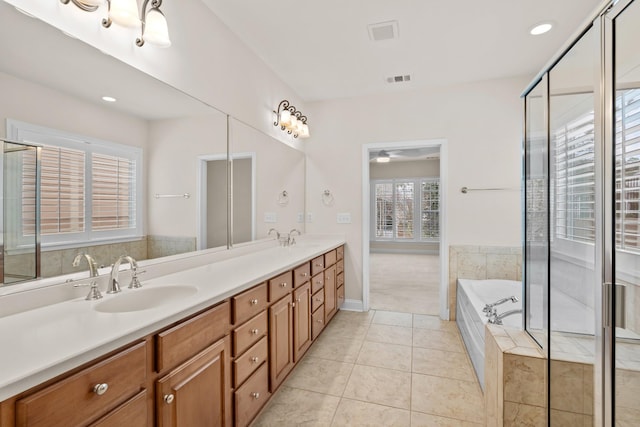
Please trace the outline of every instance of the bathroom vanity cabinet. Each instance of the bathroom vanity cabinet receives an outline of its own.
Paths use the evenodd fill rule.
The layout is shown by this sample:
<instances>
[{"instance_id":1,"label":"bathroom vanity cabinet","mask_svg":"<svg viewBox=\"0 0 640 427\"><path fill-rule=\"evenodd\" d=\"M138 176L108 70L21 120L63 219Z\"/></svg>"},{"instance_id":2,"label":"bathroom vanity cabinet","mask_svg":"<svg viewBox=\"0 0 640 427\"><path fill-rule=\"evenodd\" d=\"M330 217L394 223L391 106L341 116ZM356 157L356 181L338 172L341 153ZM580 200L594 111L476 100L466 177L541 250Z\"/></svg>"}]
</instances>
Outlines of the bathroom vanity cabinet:
<instances>
[{"instance_id":1,"label":"bathroom vanity cabinet","mask_svg":"<svg viewBox=\"0 0 640 427\"><path fill-rule=\"evenodd\" d=\"M309 348L344 300L344 281L341 277L342 246L272 278L195 314L139 339L119 349L0 403L0 427L100 426L129 427L177 427L202 425L221 426L246 426L253 420L274 392Z\"/></svg>"}]
</instances>

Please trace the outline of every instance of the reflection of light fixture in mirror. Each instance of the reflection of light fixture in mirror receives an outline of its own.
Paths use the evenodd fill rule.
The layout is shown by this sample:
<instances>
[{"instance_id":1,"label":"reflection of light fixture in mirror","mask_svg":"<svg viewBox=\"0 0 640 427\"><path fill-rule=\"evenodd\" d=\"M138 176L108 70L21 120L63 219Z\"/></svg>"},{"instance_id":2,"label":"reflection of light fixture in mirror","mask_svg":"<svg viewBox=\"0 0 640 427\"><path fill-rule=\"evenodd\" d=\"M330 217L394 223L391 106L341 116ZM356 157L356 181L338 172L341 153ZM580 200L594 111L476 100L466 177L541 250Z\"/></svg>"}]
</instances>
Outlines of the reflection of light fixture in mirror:
<instances>
[{"instance_id":1,"label":"reflection of light fixture in mirror","mask_svg":"<svg viewBox=\"0 0 640 427\"><path fill-rule=\"evenodd\" d=\"M281 130L285 131L289 134L293 134L294 138L308 138L310 135L309 128L307 122L307 117L305 116L286 100L282 100L279 105L277 111L273 111L277 116L273 126L280 126Z\"/></svg>"},{"instance_id":2,"label":"reflection of light fixture in mirror","mask_svg":"<svg viewBox=\"0 0 640 427\"><path fill-rule=\"evenodd\" d=\"M104 4L104 0L61 0L62 4L67 4L71 1L75 5L82 10L90 12L96 11L100 5Z\"/></svg>"},{"instance_id":3,"label":"reflection of light fixture in mirror","mask_svg":"<svg viewBox=\"0 0 640 427\"><path fill-rule=\"evenodd\" d=\"M381 150L376 158L376 162L381 163L386 163L390 162L390 157L388 153L386 151L382 150Z\"/></svg>"},{"instance_id":4,"label":"reflection of light fixture in mirror","mask_svg":"<svg viewBox=\"0 0 640 427\"><path fill-rule=\"evenodd\" d=\"M289 196L287 191L285 190L282 191L282 192L278 194L278 198L277 201L278 205L283 206L284 206L288 205L289 201Z\"/></svg>"},{"instance_id":5,"label":"reflection of light fixture in mirror","mask_svg":"<svg viewBox=\"0 0 640 427\"><path fill-rule=\"evenodd\" d=\"M139 47L143 46L146 41L160 47L167 47L171 46L171 42L169 36L167 20L164 15L159 9L162 3L162 0L151 0L151 7L147 13L148 0L145 0L142 7L142 33L140 38L136 39L136 43Z\"/></svg>"},{"instance_id":6,"label":"reflection of light fixture in mirror","mask_svg":"<svg viewBox=\"0 0 640 427\"><path fill-rule=\"evenodd\" d=\"M552 29L553 25L551 22L545 22L535 25L532 29L531 27L530 34L533 35L540 35L546 33Z\"/></svg>"},{"instance_id":7,"label":"reflection of light fixture in mirror","mask_svg":"<svg viewBox=\"0 0 640 427\"><path fill-rule=\"evenodd\" d=\"M325 206L329 206L333 205L334 199L334 197L330 190L327 189L323 191L322 196L322 202Z\"/></svg>"},{"instance_id":8,"label":"reflection of light fixture in mirror","mask_svg":"<svg viewBox=\"0 0 640 427\"><path fill-rule=\"evenodd\" d=\"M111 103L116 102L116 98L109 96L103 96L101 99L106 102L110 102Z\"/></svg>"}]
</instances>

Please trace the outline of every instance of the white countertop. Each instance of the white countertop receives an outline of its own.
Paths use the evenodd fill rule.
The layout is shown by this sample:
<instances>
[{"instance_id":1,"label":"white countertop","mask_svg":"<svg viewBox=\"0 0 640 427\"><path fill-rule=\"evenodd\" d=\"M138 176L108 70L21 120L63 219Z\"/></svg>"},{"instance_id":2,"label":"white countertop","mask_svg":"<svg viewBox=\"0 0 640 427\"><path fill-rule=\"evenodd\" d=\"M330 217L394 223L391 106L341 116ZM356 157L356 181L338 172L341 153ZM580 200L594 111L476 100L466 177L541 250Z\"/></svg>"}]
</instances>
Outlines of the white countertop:
<instances>
[{"instance_id":1,"label":"white countertop","mask_svg":"<svg viewBox=\"0 0 640 427\"><path fill-rule=\"evenodd\" d=\"M150 309L121 313L101 313L94 309L96 304L137 290L124 287L122 293L115 295L105 295L101 300L87 301L83 298L77 298L0 318L0 402L142 337L159 330L179 320L264 281L280 273L296 267L304 261L315 257L345 243L344 238L330 236L319 238L305 238L293 247L273 247L215 262L199 267L177 272L142 282L143 289L162 285L189 285L197 287L196 293Z\"/></svg>"}]
</instances>

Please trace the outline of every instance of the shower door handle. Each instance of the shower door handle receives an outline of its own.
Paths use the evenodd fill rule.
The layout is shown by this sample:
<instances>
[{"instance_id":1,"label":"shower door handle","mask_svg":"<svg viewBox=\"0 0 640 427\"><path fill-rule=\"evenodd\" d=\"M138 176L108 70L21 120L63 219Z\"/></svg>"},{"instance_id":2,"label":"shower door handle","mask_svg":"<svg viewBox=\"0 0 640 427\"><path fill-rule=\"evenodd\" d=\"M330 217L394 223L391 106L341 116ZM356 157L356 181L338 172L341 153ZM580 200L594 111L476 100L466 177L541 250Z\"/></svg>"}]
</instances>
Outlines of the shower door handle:
<instances>
[{"instance_id":1,"label":"shower door handle","mask_svg":"<svg viewBox=\"0 0 640 427\"><path fill-rule=\"evenodd\" d=\"M605 311L604 321L606 327L613 327L613 326L625 329L626 327L626 285L617 283L615 284L608 282L604 284L604 299ZM615 320L611 311L613 308L611 302L615 302Z\"/></svg>"}]
</instances>

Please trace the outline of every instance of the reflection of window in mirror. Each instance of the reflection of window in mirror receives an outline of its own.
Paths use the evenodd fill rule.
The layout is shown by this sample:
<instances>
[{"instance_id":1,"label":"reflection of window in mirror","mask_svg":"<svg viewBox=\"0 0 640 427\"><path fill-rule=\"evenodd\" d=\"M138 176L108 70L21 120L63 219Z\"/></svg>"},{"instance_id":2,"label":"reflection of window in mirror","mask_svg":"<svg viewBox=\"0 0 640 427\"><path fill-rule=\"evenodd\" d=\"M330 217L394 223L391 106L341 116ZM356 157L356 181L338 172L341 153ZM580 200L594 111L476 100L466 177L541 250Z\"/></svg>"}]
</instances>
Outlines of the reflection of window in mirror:
<instances>
[{"instance_id":1,"label":"reflection of window in mirror","mask_svg":"<svg viewBox=\"0 0 640 427\"><path fill-rule=\"evenodd\" d=\"M15 121L8 121L8 137L13 140L33 142L42 146L41 165L41 239L43 247L75 247L98 242L122 240L141 237L143 226L140 213L142 176L142 148L133 147ZM33 234L33 230L26 227L22 234ZM23 210L25 216L34 214Z\"/></svg>"}]
</instances>

